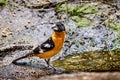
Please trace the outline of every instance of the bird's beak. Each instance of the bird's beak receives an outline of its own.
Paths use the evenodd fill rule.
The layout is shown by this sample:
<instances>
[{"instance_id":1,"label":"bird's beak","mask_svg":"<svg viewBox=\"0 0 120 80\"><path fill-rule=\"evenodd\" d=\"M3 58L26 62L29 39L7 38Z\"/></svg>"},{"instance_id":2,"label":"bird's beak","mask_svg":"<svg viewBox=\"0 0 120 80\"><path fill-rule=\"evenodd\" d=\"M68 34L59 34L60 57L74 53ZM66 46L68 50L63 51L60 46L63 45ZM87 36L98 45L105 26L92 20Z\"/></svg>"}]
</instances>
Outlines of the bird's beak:
<instances>
[{"instance_id":1,"label":"bird's beak","mask_svg":"<svg viewBox=\"0 0 120 80\"><path fill-rule=\"evenodd\" d=\"M58 28L55 26L51 28L55 31L58 31Z\"/></svg>"}]
</instances>

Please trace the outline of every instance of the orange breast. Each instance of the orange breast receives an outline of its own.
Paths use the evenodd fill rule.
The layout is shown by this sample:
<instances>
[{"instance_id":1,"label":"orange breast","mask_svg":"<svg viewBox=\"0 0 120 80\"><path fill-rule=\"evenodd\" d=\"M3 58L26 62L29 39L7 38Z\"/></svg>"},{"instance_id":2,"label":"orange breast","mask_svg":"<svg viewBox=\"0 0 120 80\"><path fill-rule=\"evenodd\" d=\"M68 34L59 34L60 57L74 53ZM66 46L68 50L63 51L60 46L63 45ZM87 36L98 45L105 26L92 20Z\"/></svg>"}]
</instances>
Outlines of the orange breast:
<instances>
[{"instance_id":1,"label":"orange breast","mask_svg":"<svg viewBox=\"0 0 120 80\"><path fill-rule=\"evenodd\" d=\"M43 53L37 54L34 56L38 56L38 57L47 59L50 58L55 55L59 52L60 52L61 48L62 49L64 42L64 40L66 32L55 32L52 36L52 40L54 41L55 47L51 50L47 51Z\"/></svg>"}]
</instances>

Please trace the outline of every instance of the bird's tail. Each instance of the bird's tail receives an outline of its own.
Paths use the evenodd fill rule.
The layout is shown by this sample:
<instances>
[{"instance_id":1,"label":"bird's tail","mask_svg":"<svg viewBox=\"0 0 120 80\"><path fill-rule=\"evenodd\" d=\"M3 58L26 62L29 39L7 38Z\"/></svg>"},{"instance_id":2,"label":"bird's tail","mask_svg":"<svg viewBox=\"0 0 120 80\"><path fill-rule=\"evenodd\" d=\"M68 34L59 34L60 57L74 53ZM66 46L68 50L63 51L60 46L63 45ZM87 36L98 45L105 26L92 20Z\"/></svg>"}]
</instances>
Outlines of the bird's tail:
<instances>
[{"instance_id":1,"label":"bird's tail","mask_svg":"<svg viewBox=\"0 0 120 80\"><path fill-rule=\"evenodd\" d=\"M25 58L29 56L33 56L33 51L31 51L24 56L18 58L12 61L13 64L16 64L18 62L15 62L21 59Z\"/></svg>"}]
</instances>

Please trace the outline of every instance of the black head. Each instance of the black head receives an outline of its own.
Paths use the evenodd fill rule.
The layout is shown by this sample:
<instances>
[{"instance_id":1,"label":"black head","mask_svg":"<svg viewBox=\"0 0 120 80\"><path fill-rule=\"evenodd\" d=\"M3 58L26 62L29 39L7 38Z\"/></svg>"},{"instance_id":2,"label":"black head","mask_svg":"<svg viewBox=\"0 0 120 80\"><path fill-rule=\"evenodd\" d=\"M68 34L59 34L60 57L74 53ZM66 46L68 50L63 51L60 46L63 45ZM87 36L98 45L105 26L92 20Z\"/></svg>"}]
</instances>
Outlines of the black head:
<instances>
[{"instance_id":1,"label":"black head","mask_svg":"<svg viewBox=\"0 0 120 80\"><path fill-rule=\"evenodd\" d=\"M51 28L56 32L60 32L65 31L65 26L61 23L63 22L57 22L55 26Z\"/></svg>"}]
</instances>

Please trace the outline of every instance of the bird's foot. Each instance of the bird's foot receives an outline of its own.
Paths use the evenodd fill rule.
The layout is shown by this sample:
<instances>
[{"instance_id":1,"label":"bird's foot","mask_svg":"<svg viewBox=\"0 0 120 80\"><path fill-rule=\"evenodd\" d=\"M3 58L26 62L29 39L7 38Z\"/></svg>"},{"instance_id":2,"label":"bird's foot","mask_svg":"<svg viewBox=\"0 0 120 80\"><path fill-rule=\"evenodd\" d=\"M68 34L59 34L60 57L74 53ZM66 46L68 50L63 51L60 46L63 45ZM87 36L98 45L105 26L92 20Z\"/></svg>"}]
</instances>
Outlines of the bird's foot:
<instances>
[{"instance_id":1,"label":"bird's foot","mask_svg":"<svg viewBox=\"0 0 120 80\"><path fill-rule=\"evenodd\" d=\"M58 60L64 60L66 58L62 57L59 57Z\"/></svg>"}]
</instances>

